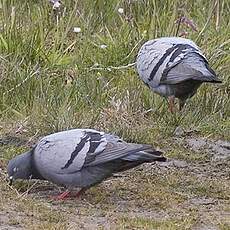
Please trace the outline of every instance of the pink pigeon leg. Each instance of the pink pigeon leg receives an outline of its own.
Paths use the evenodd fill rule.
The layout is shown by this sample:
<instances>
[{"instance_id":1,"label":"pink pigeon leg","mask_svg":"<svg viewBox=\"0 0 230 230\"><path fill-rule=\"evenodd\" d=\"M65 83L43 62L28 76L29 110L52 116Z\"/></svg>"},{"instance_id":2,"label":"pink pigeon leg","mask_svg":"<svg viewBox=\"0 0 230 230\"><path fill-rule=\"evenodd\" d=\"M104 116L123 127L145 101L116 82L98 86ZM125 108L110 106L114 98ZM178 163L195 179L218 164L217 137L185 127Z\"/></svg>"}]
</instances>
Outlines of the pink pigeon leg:
<instances>
[{"instance_id":1,"label":"pink pigeon leg","mask_svg":"<svg viewBox=\"0 0 230 230\"><path fill-rule=\"evenodd\" d=\"M88 188L83 188L75 194L75 197L78 198L83 194L84 194L87 189Z\"/></svg>"},{"instance_id":2,"label":"pink pigeon leg","mask_svg":"<svg viewBox=\"0 0 230 230\"><path fill-rule=\"evenodd\" d=\"M174 96L170 96L168 97L169 101L169 109L171 113L174 113L175 111L175 97Z\"/></svg>"}]
</instances>

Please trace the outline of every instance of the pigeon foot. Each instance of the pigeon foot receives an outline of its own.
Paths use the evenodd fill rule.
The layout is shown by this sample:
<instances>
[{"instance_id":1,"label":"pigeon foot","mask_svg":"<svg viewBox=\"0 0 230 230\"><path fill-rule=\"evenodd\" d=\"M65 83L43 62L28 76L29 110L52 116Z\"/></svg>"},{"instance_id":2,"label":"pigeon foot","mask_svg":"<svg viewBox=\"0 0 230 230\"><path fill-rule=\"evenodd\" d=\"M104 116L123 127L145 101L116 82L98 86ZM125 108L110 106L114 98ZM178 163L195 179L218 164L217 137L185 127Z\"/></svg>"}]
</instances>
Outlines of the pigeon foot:
<instances>
[{"instance_id":1,"label":"pigeon foot","mask_svg":"<svg viewBox=\"0 0 230 230\"><path fill-rule=\"evenodd\" d=\"M55 200L63 200L69 197L70 197L70 191L66 191L64 192L59 195L55 196L51 196L52 199Z\"/></svg>"}]
</instances>

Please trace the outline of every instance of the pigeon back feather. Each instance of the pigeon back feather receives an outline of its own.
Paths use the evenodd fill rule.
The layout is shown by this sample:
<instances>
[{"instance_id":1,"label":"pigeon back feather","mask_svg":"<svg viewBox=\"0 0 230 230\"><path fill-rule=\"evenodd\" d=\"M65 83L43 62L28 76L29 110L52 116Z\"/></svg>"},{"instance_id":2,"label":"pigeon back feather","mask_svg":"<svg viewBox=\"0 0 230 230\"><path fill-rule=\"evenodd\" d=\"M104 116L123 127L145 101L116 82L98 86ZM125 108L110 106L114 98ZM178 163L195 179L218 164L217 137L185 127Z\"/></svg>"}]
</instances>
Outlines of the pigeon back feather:
<instances>
[{"instance_id":1,"label":"pigeon back feather","mask_svg":"<svg viewBox=\"0 0 230 230\"><path fill-rule=\"evenodd\" d=\"M34 156L36 164L44 174L47 170L48 174L51 171L58 174L71 173L71 172L81 170L85 162L87 154L93 153L94 155L104 150L107 143L106 139L104 137L104 133L89 129L72 129L74 130L65 131L52 134L41 139L35 149L35 156Z\"/></svg>"},{"instance_id":2,"label":"pigeon back feather","mask_svg":"<svg viewBox=\"0 0 230 230\"><path fill-rule=\"evenodd\" d=\"M186 55L191 52L196 53L206 60L204 56L194 42L188 39L173 37L164 37L166 38L161 38L148 41L142 46L138 54L136 63L137 65L137 70L142 80L147 84L152 87L157 87L161 82L162 78L165 74L167 72L173 67L178 64L182 60L183 60Z\"/></svg>"}]
</instances>

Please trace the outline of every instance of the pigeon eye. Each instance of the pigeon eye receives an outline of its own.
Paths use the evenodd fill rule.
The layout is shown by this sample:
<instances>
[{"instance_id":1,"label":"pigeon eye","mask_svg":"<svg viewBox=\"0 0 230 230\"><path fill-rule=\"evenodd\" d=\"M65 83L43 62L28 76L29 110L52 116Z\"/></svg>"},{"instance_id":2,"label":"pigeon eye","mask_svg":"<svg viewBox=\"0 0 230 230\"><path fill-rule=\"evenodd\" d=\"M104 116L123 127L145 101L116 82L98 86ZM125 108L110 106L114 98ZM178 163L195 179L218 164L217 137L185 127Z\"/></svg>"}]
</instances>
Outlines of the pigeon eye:
<instances>
[{"instance_id":1,"label":"pigeon eye","mask_svg":"<svg viewBox=\"0 0 230 230\"><path fill-rule=\"evenodd\" d=\"M14 170L13 171L14 173L18 171L18 168L16 167L12 169Z\"/></svg>"}]
</instances>

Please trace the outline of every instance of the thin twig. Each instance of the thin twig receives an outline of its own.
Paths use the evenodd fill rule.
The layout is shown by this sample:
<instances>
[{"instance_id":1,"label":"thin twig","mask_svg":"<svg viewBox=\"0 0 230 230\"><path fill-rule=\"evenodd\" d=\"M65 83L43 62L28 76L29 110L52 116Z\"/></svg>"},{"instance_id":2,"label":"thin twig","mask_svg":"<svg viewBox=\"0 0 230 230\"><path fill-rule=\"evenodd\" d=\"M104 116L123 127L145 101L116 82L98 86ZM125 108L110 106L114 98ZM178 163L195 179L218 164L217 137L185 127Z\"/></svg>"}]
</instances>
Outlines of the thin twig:
<instances>
[{"instance_id":1,"label":"thin twig","mask_svg":"<svg viewBox=\"0 0 230 230\"><path fill-rule=\"evenodd\" d=\"M179 19L177 28L175 36L178 36L179 31L181 23L182 17L182 15Z\"/></svg>"},{"instance_id":2,"label":"thin twig","mask_svg":"<svg viewBox=\"0 0 230 230\"><path fill-rule=\"evenodd\" d=\"M32 189L38 182L39 181L35 181L30 187L28 186L27 190L21 194L20 193L18 197L21 198L19 197L24 197L24 196L29 194L29 193Z\"/></svg>"},{"instance_id":3,"label":"thin twig","mask_svg":"<svg viewBox=\"0 0 230 230\"><path fill-rule=\"evenodd\" d=\"M6 186L10 188L10 189L15 191L17 194L17 195L21 195L20 194L17 190L18 189L16 189L8 183L6 183ZM8 178L8 175L0 170L0 176L1 174L6 182Z\"/></svg>"},{"instance_id":4,"label":"thin twig","mask_svg":"<svg viewBox=\"0 0 230 230\"><path fill-rule=\"evenodd\" d=\"M94 65L88 68L85 68L90 70L88 71L97 70L106 70L111 71L112 69L117 70L119 70L129 68L134 66L135 65L137 64L135 63L132 63L128 64L124 66L112 66L102 67L104 66L100 67L97 67ZM102 66L98 64L97 66Z\"/></svg>"},{"instance_id":5,"label":"thin twig","mask_svg":"<svg viewBox=\"0 0 230 230\"><path fill-rule=\"evenodd\" d=\"M121 62L122 62L128 59L133 52L136 48L143 40L144 39L140 39L134 46L130 52Z\"/></svg>"}]
</instances>

